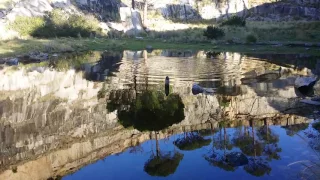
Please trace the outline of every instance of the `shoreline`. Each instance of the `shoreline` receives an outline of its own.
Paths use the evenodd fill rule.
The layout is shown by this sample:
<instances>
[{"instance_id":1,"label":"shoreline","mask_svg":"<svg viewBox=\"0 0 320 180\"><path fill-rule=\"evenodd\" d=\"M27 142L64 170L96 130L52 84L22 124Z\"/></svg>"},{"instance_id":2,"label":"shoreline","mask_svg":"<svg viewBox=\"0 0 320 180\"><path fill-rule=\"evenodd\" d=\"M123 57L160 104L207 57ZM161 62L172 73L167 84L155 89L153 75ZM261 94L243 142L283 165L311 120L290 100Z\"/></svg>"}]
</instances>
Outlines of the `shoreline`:
<instances>
[{"instance_id":1,"label":"shoreline","mask_svg":"<svg viewBox=\"0 0 320 180\"><path fill-rule=\"evenodd\" d=\"M11 58L24 56L34 52L38 52L50 54L61 53L67 53L91 51L98 51L111 50L115 51L128 50L144 50L147 46L151 46L154 49L198 50L208 50L226 52L253 53L256 54L304 54L320 56L320 43L298 42L261 42L253 44L235 43L220 43L214 44L209 42L199 43L188 43L168 42L149 39L107 39L103 38L89 39L81 38L83 39L73 38L59 38L57 39L38 39L18 40L0 41L0 62L7 58Z\"/></svg>"}]
</instances>

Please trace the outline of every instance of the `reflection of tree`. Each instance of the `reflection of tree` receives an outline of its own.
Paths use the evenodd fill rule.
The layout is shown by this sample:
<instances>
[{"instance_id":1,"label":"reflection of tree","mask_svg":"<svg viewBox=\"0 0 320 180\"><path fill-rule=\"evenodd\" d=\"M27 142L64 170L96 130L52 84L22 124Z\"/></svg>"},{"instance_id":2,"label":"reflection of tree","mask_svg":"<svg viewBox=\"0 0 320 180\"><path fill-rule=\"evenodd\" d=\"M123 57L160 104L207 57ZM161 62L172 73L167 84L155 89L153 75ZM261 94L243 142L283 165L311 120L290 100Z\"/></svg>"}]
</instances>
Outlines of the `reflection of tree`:
<instances>
[{"instance_id":1,"label":"reflection of tree","mask_svg":"<svg viewBox=\"0 0 320 180\"><path fill-rule=\"evenodd\" d=\"M249 162L248 164L244 166L244 170L250 174L256 176L262 176L267 173L268 174L270 173L271 169L271 167L261 158L263 157L256 157L258 156L262 156L263 150L263 144L255 139L254 122L253 120L250 121L251 127L251 136L248 130L248 134L244 136L245 143L241 143L238 138L235 141L238 146L239 146L243 153L249 156L254 156L251 158L249 158ZM247 143L247 146L244 145Z\"/></svg>"},{"instance_id":2,"label":"reflection of tree","mask_svg":"<svg viewBox=\"0 0 320 180\"><path fill-rule=\"evenodd\" d=\"M257 132L258 133L258 137L264 141L264 153L268 156L268 160L270 160L274 159L278 160L280 159L280 155L278 153L282 151L282 149L278 147L279 137L279 136L273 133L270 128L268 124L267 120L265 120L265 125L259 128Z\"/></svg>"},{"instance_id":3,"label":"reflection of tree","mask_svg":"<svg viewBox=\"0 0 320 180\"><path fill-rule=\"evenodd\" d=\"M241 157L235 160L239 162L231 161L232 157L237 156L239 156L238 155L231 153L227 154L226 150L230 150L234 147L233 146L231 142L227 133L226 128L227 123L223 121L219 123L219 133L213 134L213 146L211 151L209 155L205 155L204 158L212 165L218 167L227 171L235 171L236 167L242 165L246 163L246 157L242 154L238 157ZM222 149L223 153L220 153Z\"/></svg>"},{"instance_id":4,"label":"reflection of tree","mask_svg":"<svg viewBox=\"0 0 320 180\"><path fill-rule=\"evenodd\" d=\"M217 134L217 136L213 138L213 145L216 149L220 150L224 150L224 155L226 152L226 150L230 150L234 147L233 146L232 142L231 142L228 134L227 133L226 129L227 123L224 121L223 121L219 123L219 134ZM223 134L222 132L223 130Z\"/></svg>"},{"instance_id":5,"label":"reflection of tree","mask_svg":"<svg viewBox=\"0 0 320 180\"><path fill-rule=\"evenodd\" d=\"M151 158L145 163L144 170L146 172L150 175L153 176L160 176L165 177L171 175L169 174L174 174L174 173L179 165L180 162L183 158L183 154L180 153L175 151L172 153L173 152L165 153L161 153L158 141L157 134L158 133L155 134L156 138L156 154L152 154Z\"/></svg>"},{"instance_id":6,"label":"reflection of tree","mask_svg":"<svg viewBox=\"0 0 320 180\"><path fill-rule=\"evenodd\" d=\"M205 156L205 158L210 164L210 165L218 167L226 171L235 171L236 167L233 166L228 163L225 156L223 156L220 154L216 152L214 152L208 156Z\"/></svg>"},{"instance_id":7,"label":"reflection of tree","mask_svg":"<svg viewBox=\"0 0 320 180\"><path fill-rule=\"evenodd\" d=\"M194 132L185 132L183 138L178 138L178 139L174 141L174 145L178 147L181 150L193 150L201 148L204 146L208 146L211 142L211 139L206 139L198 133Z\"/></svg>"},{"instance_id":8,"label":"reflection of tree","mask_svg":"<svg viewBox=\"0 0 320 180\"><path fill-rule=\"evenodd\" d=\"M138 94L134 102L131 103L123 108L118 109L118 117L119 121L124 127L128 127L132 126L137 129L141 131L149 130L150 131L158 131L166 128L176 123L181 122L184 118L184 105L181 98L178 94L170 94L167 98L163 93L155 91L146 91L141 94ZM112 102L107 103L111 105L112 105Z\"/></svg>"},{"instance_id":9,"label":"reflection of tree","mask_svg":"<svg viewBox=\"0 0 320 180\"><path fill-rule=\"evenodd\" d=\"M258 158L254 157L249 159L249 163L245 166L244 165L244 170L250 174L254 176L260 177L261 176L266 175L264 174L269 174L271 171L271 167L266 163L268 162L264 162L262 158Z\"/></svg>"},{"instance_id":10,"label":"reflection of tree","mask_svg":"<svg viewBox=\"0 0 320 180\"><path fill-rule=\"evenodd\" d=\"M255 134L253 126L251 128L251 135L248 129L248 127L244 126L244 130L242 130L242 126L240 132L238 135L239 136L234 137L233 141L235 145L236 146L240 148L245 155L252 156L261 156L263 151L263 147L262 144L255 139Z\"/></svg>"}]
</instances>

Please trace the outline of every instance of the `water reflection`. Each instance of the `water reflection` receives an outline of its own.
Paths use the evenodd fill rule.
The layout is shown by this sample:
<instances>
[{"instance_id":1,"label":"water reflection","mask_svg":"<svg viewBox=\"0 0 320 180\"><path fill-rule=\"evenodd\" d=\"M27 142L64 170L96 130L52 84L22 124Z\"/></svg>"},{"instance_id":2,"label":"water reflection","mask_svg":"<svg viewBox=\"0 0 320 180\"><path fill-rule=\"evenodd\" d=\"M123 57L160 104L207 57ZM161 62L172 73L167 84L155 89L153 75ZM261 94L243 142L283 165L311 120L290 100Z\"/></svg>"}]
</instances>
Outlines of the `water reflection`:
<instances>
[{"instance_id":1,"label":"water reflection","mask_svg":"<svg viewBox=\"0 0 320 180\"><path fill-rule=\"evenodd\" d=\"M181 98L178 94L170 94L167 98L163 92L151 91L144 91L144 92L137 94L134 99L127 99L123 98L123 101L116 98L109 97L109 101L107 107L109 110L113 109L116 103L119 105L117 109L119 123L125 127L129 127L131 126L140 131L159 131L168 127L176 123L181 122L184 118L184 105ZM128 91L124 91L125 94ZM128 103L128 100L132 102ZM122 93L120 96L123 97Z\"/></svg>"},{"instance_id":2,"label":"water reflection","mask_svg":"<svg viewBox=\"0 0 320 180\"><path fill-rule=\"evenodd\" d=\"M281 178L293 172L298 172L298 168L279 170L279 167L285 167L294 161L314 158L307 155L312 154L309 144L315 149L320 148L316 132L305 134L310 131L310 119L317 119L315 111L317 107L301 103L295 91L294 82L299 75L308 75L319 70L307 61L299 61L299 56L279 56L282 60L276 59L277 55L263 56L234 53L212 53L208 59L205 51L163 51L155 50L150 53L145 51L131 52L93 52L82 55L75 55L37 64L25 64L14 67L1 66L0 75L0 160L0 179L47 179L51 177L60 177L75 173L75 175L65 177L73 179L88 173L91 179L137 178L142 179L154 176L165 176L170 179L190 178L206 179L210 173L231 178L237 176L249 179L255 176L275 176ZM213 94L192 94L192 85L195 83L204 88L215 90ZM299 135L311 140L308 145L300 144ZM106 158L102 167L107 167L102 174L98 172L102 158ZM170 86L165 85L165 76L170 77ZM118 170L128 169L128 177ZM315 93L319 92L319 84L314 84ZM287 73L279 72L280 67L287 69ZM199 164L199 168L190 168L190 165ZM127 161L132 159L135 168ZM91 168L83 167L94 162ZM234 172L226 174L224 170ZM155 147L149 144L156 143Z\"/></svg>"},{"instance_id":3,"label":"water reflection","mask_svg":"<svg viewBox=\"0 0 320 180\"><path fill-rule=\"evenodd\" d=\"M174 174L180 162L183 158L184 155L178 152L179 151L167 152L161 152L157 136L157 133L155 133L156 141L156 152L154 155L153 150L151 156L144 166L144 171L148 173L149 175L154 176L160 176L165 177L171 175L169 174Z\"/></svg>"}]
</instances>

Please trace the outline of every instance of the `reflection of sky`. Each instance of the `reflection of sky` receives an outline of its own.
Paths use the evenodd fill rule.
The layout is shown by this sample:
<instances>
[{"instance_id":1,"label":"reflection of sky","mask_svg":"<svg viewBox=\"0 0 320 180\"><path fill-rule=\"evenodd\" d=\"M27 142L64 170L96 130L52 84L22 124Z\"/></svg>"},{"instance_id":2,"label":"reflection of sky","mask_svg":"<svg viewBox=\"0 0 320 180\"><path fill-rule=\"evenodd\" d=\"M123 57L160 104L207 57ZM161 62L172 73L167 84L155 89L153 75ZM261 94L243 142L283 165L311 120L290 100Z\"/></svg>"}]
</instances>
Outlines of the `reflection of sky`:
<instances>
[{"instance_id":1,"label":"reflection of sky","mask_svg":"<svg viewBox=\"0 0 320 180\"><path fill-rule=\"evenodd\" d=\"M142 153L131 153L127 150L119 155L113 155L109 156L104 159L83 168L77 172L64 178L65 180L78 179L165 179L160 177L153 177L144 172L144 165L152 154L151 149L155 150L155 141L151 140L141 144L143 151ZM228 172L216 167L212 166L202 157L212 149L212 143L208 146L192 151L181 151L174 147L172 143L176 138L183 137L183 135L178 135L170 136L169 141L163 140L159 141L161 152L168 152L176 150L184 154L184 157L180 163L175 173L165 178L168 179L236 179L259 179L245 172L242 167L237 168L235 172ZM297 174L301 169L300 165L287 167L287 165L296 161L310 159L312 156L312 152L306 143L306 142L296 135L292 137L286 135L286 131L279 126L271 127L273 133L278 134L280 139L278 143L279 147L283 149L279 154L282 158L279 160L273 160L268 162L272 169L270 174L258 178L261 179L297 179ZM231 128L226 130L230 138L234 135L235 129ZM233 150L239 151L238 147ZM217 136L220 133L216 133ZM212 138L209 135L208 138Z\"/></svg>"}]
</instances>

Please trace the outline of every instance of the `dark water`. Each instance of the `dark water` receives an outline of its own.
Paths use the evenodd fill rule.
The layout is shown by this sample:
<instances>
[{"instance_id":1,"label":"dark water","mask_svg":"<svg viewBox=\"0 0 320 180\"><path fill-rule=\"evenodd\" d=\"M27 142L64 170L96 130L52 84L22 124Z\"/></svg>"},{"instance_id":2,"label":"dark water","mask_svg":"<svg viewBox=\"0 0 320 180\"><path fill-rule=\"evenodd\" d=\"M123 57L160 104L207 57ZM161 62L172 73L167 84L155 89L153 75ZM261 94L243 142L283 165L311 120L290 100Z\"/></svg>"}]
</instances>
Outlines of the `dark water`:
<instances>
[{"instance_id":1,"label":"dark water","mask_svg":"<svg viewBox=\"0 0 320 180\"><path fill-rule=\"evenodd\" d=\"M103 52L94 52L62 56L46 62L7 67L1 64L0 77L0 179L156 179L160 178L177 179L208 179L217 178L240 179L319 179L320 147L320 135L318 131L319 107L300 102L305 96L293 86L297 76L318 76L320 68L320 58L306 55L267 55L218 52L157 50L149 54L145 51ZM320 95L320 84L316 83L307 96ZM204 88L205 93L193 94L192 87L195 83ZM166 75L170 80L169 85L165 85Z\"/></svg>"}]
</instances>

